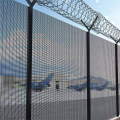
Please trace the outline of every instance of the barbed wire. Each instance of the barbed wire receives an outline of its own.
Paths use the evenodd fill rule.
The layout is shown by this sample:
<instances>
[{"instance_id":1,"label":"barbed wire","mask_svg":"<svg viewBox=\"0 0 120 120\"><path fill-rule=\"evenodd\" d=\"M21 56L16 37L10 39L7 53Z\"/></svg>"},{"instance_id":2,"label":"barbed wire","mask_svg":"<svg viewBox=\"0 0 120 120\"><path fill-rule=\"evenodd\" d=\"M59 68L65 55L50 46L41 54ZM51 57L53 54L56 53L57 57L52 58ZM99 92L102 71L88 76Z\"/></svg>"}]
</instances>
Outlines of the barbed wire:
<instances>
[{"instance_id":1,"label":"barbed wire","mask_svg":"<svg viewBox=\"0 0 120 120\"><path fill-rule=\"evenodd\" d=\"M111 38L115 41L117 42L120 38L120 30L107 20L103 15L98 12L95 11L91 8L82 0L37 0L37 3L41 6L45 6L56 12L64 17L69 19L73 21L74 22L75 22L84 26L84 24L80 21L83 21L86 25L89 28L96 18L98 15L98 17L95 23L92 28L92 30L107 37Z\"/></svg>"}]
</instances>

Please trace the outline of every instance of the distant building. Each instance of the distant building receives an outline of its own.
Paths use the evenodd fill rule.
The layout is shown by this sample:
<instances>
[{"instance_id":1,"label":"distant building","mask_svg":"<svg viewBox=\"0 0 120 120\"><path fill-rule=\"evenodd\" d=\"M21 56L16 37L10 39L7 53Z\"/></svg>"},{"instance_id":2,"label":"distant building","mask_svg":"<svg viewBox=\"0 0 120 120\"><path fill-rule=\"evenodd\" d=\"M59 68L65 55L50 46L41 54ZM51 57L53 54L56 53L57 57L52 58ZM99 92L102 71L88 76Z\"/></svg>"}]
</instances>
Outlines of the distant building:
<instances>
[{"instance_id":1,"label":"distant building","mask_svg":"<svg viewBox=\"0 0 120 120\"><path fill-rule=\"evenodd\" d=\"M19 77L11 76L4 76L0 75L0 91L2 91L6 88L11 88L16 87L14 86L18 83L25 82L25 79Z\"/></svg>"}]
</instances>

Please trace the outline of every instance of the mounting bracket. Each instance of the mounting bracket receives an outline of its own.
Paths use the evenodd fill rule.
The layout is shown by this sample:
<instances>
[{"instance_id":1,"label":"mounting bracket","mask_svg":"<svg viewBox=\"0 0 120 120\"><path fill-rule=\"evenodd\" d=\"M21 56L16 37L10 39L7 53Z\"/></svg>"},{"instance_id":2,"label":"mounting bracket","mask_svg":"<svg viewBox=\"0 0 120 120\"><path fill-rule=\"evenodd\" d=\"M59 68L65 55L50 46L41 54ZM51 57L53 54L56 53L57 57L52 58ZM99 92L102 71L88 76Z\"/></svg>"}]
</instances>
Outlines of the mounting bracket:
<instances>
[{"instance_id":1,"label":"mounting bracket","mask_svg":"<svg viewBox=\"0 0 120 120\"><path fill-rule=\"evenodd\" d=\"M34 5L37 1L38 0L33 0L33 2L29 1L31 0L26 0L26 1L32 8Z\"/></svg>"}]
</instances>

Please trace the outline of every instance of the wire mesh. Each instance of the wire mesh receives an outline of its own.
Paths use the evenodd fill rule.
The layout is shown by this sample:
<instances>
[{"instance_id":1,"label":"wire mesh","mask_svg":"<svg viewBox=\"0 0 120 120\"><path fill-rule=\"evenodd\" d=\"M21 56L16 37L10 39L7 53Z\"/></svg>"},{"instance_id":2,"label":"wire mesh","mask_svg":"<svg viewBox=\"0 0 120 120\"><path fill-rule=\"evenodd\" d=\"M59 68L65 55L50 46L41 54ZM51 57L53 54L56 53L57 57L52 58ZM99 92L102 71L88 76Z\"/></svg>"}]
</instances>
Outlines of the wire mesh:
<instances>
[{"instance_id":1,"label":"wire mesh","mask_svg":"<svg viewBox=\"0 0 120 120\"><path fill-rule=\"evenodd\" d=\"M85 23L88 28L90 28L91 25L97 16L98 16L97 20L92 28L92 30L96 32L104 35L110 38L113 37L116 41L120 39L120 30L107 20L103 15L98 12L95 11L91 8L82 0L37 0L37 3L42 6L45 6L56 12L61 15L75 22L84 26L82 22L81 21L81 20Z\"/></svg>"},{"instance_id":2,"label":"wire mesh","mask_svg":"<svg viewBox=\"0 0 120 120\"><path fill-rule=\"evenodd\" d=\"M32 119L41 120L49 119L50 120L77 120L82 119L86 120L87 112L86 114L87 109L86 100L86 90L78 90L76 89L78 84L82 84L86 82L86 79L83 77L86 76L86 39L86 33L83 31L63 22L44 14L34 10L33 15L33 50L32 55L33 53L33 58L32 71L34 74L32 77ZM33 86L37 84L40 87L34 88L35 87ZM71 88L72 85L76 85L76 88ZM44 85L41 84L44 83Z\"/></svg>"},{"instance_id":3,"label":"wire mesh","mask_svg":"<svg viewBox=\"0 0 120 120\"><path fill-rule=\"evenodd\" d=\"M120 107L120 65L118 61L118 79L119 92L119 109ZM120 60L120 45L118 45L118 60L119 62Z\"/></svg>"},{"instance_id":4,"label":"wire mesh","mask_svg":"<svg viewBox=\"0 0 120 120\"><path fill-rule=\"evenodd\" d=\"M91 45L90 43L91 48L90 49L91 57L90 61L91 65L91 81L90 85L91 89L91 112L92 120L105 120L110 119L116 116L116 92L115 67L115 44L98 37L93 35L91 35Z\"/></svg>"},{"instance_id":5,"label":"wire mesh","mask_svg":"<svg viewBox=\"0 0 120 120\"><path fill-rule=\"evenodd\" d=\"M73 26L58 20L54 18L44 14L38 11L34 10L33 13L33 28L32 71L32 120L87 120L87 92L86 90L87 86L86 67L87 69L86 60L86 32L79 29ZM28 11L27 7L23 5L12 0L1 0L0 3L0 71L0 120L26 120L26 92L27 48L27 37ZM97 37L98 36L91 35L90 40L90 44L91 48L90 53L91 57L90 61L91 65L91 81L90 85L91 89L91 108L92 120L104 120L109 119L116 116L115 87L115 44L105 40ZM74 21L77 19L70 18L70 14L82 19L86 24L89 27L94 19L98 14L94 11L81 0L78 1L74 0L68 0L68 6L65 6L65 1L61 2L52 1L46 0L47 1L38 0L39 4L47 6L49 2L49 7L54 9L58 12L63 15L65 11L59 12L58 10L66 9L66 13L69 12L69 16L65 16ZM111 37L111 36L117 40L120 37L116 35L120 32L117 28L110 26L110 30L116 31L115 32L111 32L107 30L109 28L104 29L106 22L101 18L102 23L99 23L100 16L99 17L93 28L93 29ZM120 49L118 46L118 59L120 59L119 53ZM98 22L100 25L99 27L98 25L99 31L96 26ZM83 13L79 13L80 10L84 10ZM74 5L77 6L75 9ZM79 8L79 11L76 10ZM89 15L92 14L92 17ZM55 3L55 7L53 3Z\"/></svg>"},{"instance_id":6,"label":"wire mesh","mask_svg":"<svg viewBox=\"0 0 120 120\"><path fill-rule=\"evenodd\" d=\"M26 89L20 85L23 83L26 82L26 56L27 50L26 52L27 44L27 7L12 0L0 0L0 120L25 120L26 110Z\"/></svg>"}]
</instances>

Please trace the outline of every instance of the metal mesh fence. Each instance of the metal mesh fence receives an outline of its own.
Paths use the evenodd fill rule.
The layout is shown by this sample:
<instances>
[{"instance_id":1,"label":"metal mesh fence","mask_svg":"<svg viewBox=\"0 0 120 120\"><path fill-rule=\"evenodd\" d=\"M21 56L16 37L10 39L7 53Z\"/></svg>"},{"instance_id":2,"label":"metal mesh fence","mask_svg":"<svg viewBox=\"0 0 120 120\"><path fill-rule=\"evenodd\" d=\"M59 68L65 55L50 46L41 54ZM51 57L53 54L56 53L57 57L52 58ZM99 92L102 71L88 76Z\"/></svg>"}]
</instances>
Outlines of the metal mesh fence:
<instances>
[{"instance_id":1,"label":"metal mesh fence","mask_svg":"<svg viewBox=\"0 0 120 120\"><path fill-rule=\"evenodd\" d=\"M33 25L32 42L33 40L32 49L32 80L31 85L32 95L31 102L32 106L31 110L32 116L32 120L87 120L87 67L86 36L86 32L66 23L44 14L38 11L34 10L33 13ZM0 120L26 120L26 99L27 73L27 54L28 12L28 8L25 6L12 0L1 0L0 3ZM115 47L114 43L112 43L96 36L90 34L90 64L91 78L90 82L91 96L91 115L92 120L104 120L112 118L116 115L116 86L115 75L116 77L115 68ZM120 58L119 53L120 49L118 45L118 62ZM113 37L119 37L114 34ZM120 73L119 76L120 79Z\"/></svg>"},{"instance_id":2,"label":"metal mesh fence","mask_svg":"<svg viewBox=\"0 0 120 120\"><path fill-rule=\"evenodd\" d=\"M119 108L120 106L120 64L118 64L118 79L119 91ZM118 61L120 61L120 46L118 44Z\"/></svg>"},{"instance_id":3,"label":"metal mesh fence","mask_svg":"<svg viewBox=\"0 0 120 120\"><path fill-rule=\"evenodd\" d=\"M39 86L38 90L33 88L32 95L32 118L37 120L41 119L42 120L46 119L53 120L76 120L83 119L85 120L87 115L86 110L87 110L86 101L86 90L82 91L76 89L78 84L82 84L86 82L86 49L85 47L86 43L86 39L85 41L86 36L85 32L72 26L68 24L51 17L37 11L34 11L33 14L33 53L32 51L33 57L32 72L36 74L32 77L32 84L41 84L41 86ZM76 88L75 88L71 86L76 85ZM44 86L42 86L42 83L44 83Z\"/></svg>"},{"instance_id":4,"label":"metal mesh fence","mask_svg":"<svg viewBox=\"0 0 120 120\"><path fill-rule=\"evenodd\" d=\"M93 35L91 35L91 39L90 42L91 42L90 46L91 46L90 50L91 60L90 58L91 66L91 81L90 85L91 89L91 114L92 120L106 120L114 117L115 115L116 117L116 90L115 73L115 44L98 37Z\"/></svg>"},{"instance_id":5,"label":"metal mesh fence","mask_svg":"<svg viewBox=\"0 0 120 120\"><path fill-rule=\"evenodd\" d=\"M21 86L21 84L26 82L26 61L27 37L27 7L12 0L0 0L0 120L25 120L26 110L26 90L25 88Z\"/></svg>"}]
</instances>

